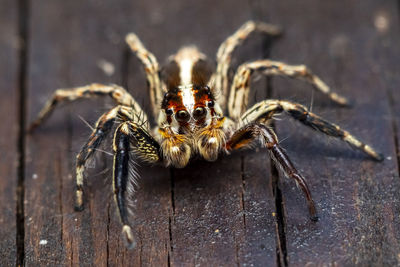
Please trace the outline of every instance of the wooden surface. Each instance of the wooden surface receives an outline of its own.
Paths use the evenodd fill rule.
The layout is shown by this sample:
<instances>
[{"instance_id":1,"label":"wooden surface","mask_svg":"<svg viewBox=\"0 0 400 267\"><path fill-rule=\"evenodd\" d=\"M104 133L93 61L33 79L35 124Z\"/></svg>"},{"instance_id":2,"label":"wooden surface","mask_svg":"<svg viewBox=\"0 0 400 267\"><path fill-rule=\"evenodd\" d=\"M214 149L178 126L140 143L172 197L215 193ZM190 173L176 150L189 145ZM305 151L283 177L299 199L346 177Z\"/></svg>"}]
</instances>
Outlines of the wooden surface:
<instances>
[{"instance_id":1,"label":"wooden surface","mask_svg":"<svg viewBox=\"0 0 400 267\"><path fill-rule=\"evenodd\" d=\"M14 0L0 2L2 5L0 12L1 21L0 26L0 71L1 75L0 82L0 119L2 124L0 127L0 214L0 258L3 265L15 265L17 256L16 241L16 206L17 201L16 194L17 186L18 160L19 156L17 143L18 137L18 78L18 44L17 36L18 32L17 7Z\"/></svg>"},{"instance_id":2,"label":"wooden surface","mask_svg":"<svg viewBox=\"0 0 400 267\"><path fill-rule=\"evenodd\" d=\"M19 262L29 266L261 266L343 266L356 265L391 266L400 264L400 189L399 166L400 92L399 10L397 1L320 1L316 0L264 1L159 1L78 1L40 0L27 6L28 1L0 0L0 49L0 113L2 124L0 131L1 162L0 169L0 266L12 266ZM22 135L21 125L32 120L54 90L96 82L121 84L127 88L148 113L149 107L145 79L138 60L130 53L123 41L125 34L134 31L161 62L183 45L195 44L213 59L220 42L248 19L262 20L283 26L286 34L271 47L269 40L257 34L234 54L234 67L244 61L266 56L294 64L305 64L338 92L354 100L352 109L338 107L300 82L280 78L262 79L254 85L253 102L269 97L294 100L312 107L314 112L340 125L384 153L385 161L381 163L371 161L342 143L324 137L283 116L276 126L281 143L308 181L320 216L320 222L310 222L303 195L293 182L281 177L271 165L265 149L224 156L214 163L198 161L183 169L141 166L140 188L133 198L135 217L132 223L138 246L131 251L125 248L120 235L121 228L112 196L110 173L112 157L106 153L99 153L88 173L86 208L83 212L74 212L73 207L75 156L91 131L79 117L93 124L98 116L113 105L109 98L78 102L61 108L31 136ZM24 209L17 222L17 200L23 201ZM111 72L104 71L103 62L109 62L115 69ZM29 34L21 33L21 25L28 26ZM102 149L111 152L109 142ZM20 95L26 94L25 101L20 101ZM28 45L17 50L23 41ZM23 190L17 190L19 182Z\"/></svg>"}]
</instances>

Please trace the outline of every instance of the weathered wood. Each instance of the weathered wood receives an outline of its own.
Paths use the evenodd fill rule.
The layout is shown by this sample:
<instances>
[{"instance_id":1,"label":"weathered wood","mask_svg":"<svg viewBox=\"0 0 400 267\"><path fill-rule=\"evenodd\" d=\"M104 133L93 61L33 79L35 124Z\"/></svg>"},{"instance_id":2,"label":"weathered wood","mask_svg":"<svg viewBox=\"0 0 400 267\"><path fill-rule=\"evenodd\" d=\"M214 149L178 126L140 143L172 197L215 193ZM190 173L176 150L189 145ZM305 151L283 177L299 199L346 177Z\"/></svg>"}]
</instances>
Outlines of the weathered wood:
<instances>
[{"instance_id":1,"label":"weathered wood","mask_svg":"<svg viewBox=\"0 0 400 267\"><path fill-rule=\"evenodd\" d=\"M82 105L68 105L67 109L57 110L53 115L28 141L28 154L32 160L28 158L26 187L30 189L27 193L26 218L26 259L27 265L82 264L93 264L102 266L107 264L109 221L118 220L114 213L114 207L107 208L112 203L110 177L109 172L101 176L101 172L107 165L101 164L104 160L96 160L97 166L96 171L89 172L90 178L86 199L86 210L81 213L73 212L73 205L75 156L91 131L78 118L78 114L93 124L96 118L106 109L104 100L99 100ZM115 24L111 23L110 12L120 12L93 2L89 3L54 1L41 1L32 6L31 60L29 81L30 105L30 121L35 116L45 101L56 88L77 86L93 82L118 83L120 78L116 75L109 77L98 66L101 59L111 62L118 71L123 44L121 39L115 40ZM104 150L110 151L110 147L105 147ZM34 175L37 179L28 179Z\"/></svg>"},{"instance_id":2,"label":"weathered wood","mask_svg":"<svg viewBox=\"0 0 400 267\"><path fill-rule=\"evenodd\" d=\"M242 152L222 157L214 163L198 161L181 170L140 165L140 186L130 202L134 211L132 223L138 246L131 251L125 248L120 235L121 227L112 194L111 175L112 161L110 155L99 152L88 173L84 212L75 212L73 208L75 156L91 131L77 116L82 117L91 124L105 111L114 105L108 100L84 101L58 109L35 133L27 138L25 193L25 265L166 266L216 266L249 265L260 266L320 264L359 265L398 265L400 249L399 194L399 168L398 164L400 111L398 88L398 62L392 56L398 54L398 16L394 1L373 2L341 1L327 2L308 0L300 3L295 1L166 1L154 0L143 2L121 0L109 2L85 1L40 0L31 6L28 89L29 121L31 121L55 89L87 84L93 82L116 83L127 87L146 112L150 111L144 75L138 60L129 52L123 40L126 33L134 31L161 62L183 45L195 44L213 59L219 44L242 23L251 18L265 20L285 27L285 35L273 48L271 58L295 64L306 64L339 92L355 100L353 109L338 107L298 82L273 78L272 86L274 97L298 101L308 106L314 98L313 111L342 126L383 152L386 158L384 163L375 163L336 141L327 142L299 123L287 124L286 119L276 125L282 144L308 181L319 211L320 222L310 222L302 193L292 181L281 179L280 192L273 194L275 173L269 166L269 157L265 148L253 153ZM7 224L2 252L12 265L15 261L14 237L15 179L2 179L0 200L2 212L1 225ZM256 36L235 54L234 66L266 54L266 42ZM4 136L16 138L17 120L5 115L5 124L16 127L0 128L1 145L7 149L6 162L15 162L17 153L14 143ZM16 47L2 41L0 54L2 71L14 77L17 58L8 57ZM8 11L3 17L5 30L0 40L11 40L17 25L14 13ZM2 98L0 114L10 114L16 100L14 94ZM253 84L258 91L251 96L253 102L263 99L266 93L265 82ZM9 164L0 171L1 177L16 177L16 165ZM0 88L4 92L16 86L15 78L7 78ZM275 198L283 197L283 216L275 208ZM379 28L379 15L389 20L388 29ZM101 148L111 153L110 141ZM115 69L104 69L104 62ZM281 225L286 231L278 232Z\"/></svg>"},{"instance_id":3,"label":"weathered wood","mask_svg":"<svg viewBox=\"0 0 400 267\"><path fill-rule=\"evenodd\" d=\"M286 122L278 123L278 131L281 138L290 137L282 143L308 180L319 211L320 219L317 223L309 222L302 195L292 182L283 181L281 188L285 204L287 252L289 264L300 265L384 265L391 266L399 264L399 194L400 186L393 133L386 90L387 85L395 82L394 77L381 78L385 71L375 59L385 44L380 40L391 34L398 36L398 31L382 32L373 24L381 13L390 18L390 27L398 22L393 13L396 9L395 1L378 2L374 1L345 1L323 2L311 1L293 2L275 5L274 11L285 16L272 16L274 21L281 22L287 30L287 36L277 47L276 57L292 63L305 63L339 92L355 100L355 106L350 109L336 107L314 93L314 111L347 129L366 142L373 145L385 155L386 160L382 163L375 162L333 140L328 144L324 139L298 123L287 126ZM273 89L285 94L290 91L280 89L289 86L293 91L298 90L296 83L276 82ZM312 98L311 94L298 91L299 99L309 106ZM383 61L393 68L389 62L394 62L393 53L387 53ZM299 100L295 96L291 99Z\"/></svg>"},{"instance_id":4,"label":"weathered wood","mask_svg":"<svg viewBox=\"0 0 400 267\"><path fill-rule=\"evenodd\" d=\"M18 103L17 99L18 81L18 39L17 8L16 1L10 0L3 0L0 4L2 7L0 10L0 70L1 75L0 82L0 119L1 123L0 130L0 147L1 149L0 158L0 257L2 266L11 266L16 264L17 251L16 246L16 196L18 157L17 145L18 135Z\"/></svg>"},{"instance_id":5,"label":"weathered wood","mask_svg":"<svg viewBox=\"0 0 400 267\"><path fill-rule=\"evenodd\" d=\"M253 171L247 157L240 157L236 154L232 157L224 157L213 164L202 161L196 162L184 169L172 171L171 184L173 207L171 218L171 264L177 266L186 265L223 265L227 266L256 263L261 264L269 263L275 265L276 246L274 233L275 227L272 212L274 208L268 181L268 170L264 169ZM232 3L216 2L198 2L193 1L181 5L170 3L171 7L164 9L165 15L168 19L168 26L155 34L159 39L163 36L174 36L173 40L167 43L169 49L161 52L163 58L176 51L179 46L186 44L196 44L203 51L213 58L220 43L251 16L251 7L239 2L233 8ZM263 50L259 49L256 52L252 51L242 58L248 59L261 56ZM265 165L265 158L261 159L254 157L255 164ZM229 19L219 16L225 9L230 11ZM254 226L265 223L263 229ZM253 181L264 181L256 186ZM157 52L160 47L155 46L153 51ZM212 6L208 12L204 9Z\"/></svg>"}]
</instances>

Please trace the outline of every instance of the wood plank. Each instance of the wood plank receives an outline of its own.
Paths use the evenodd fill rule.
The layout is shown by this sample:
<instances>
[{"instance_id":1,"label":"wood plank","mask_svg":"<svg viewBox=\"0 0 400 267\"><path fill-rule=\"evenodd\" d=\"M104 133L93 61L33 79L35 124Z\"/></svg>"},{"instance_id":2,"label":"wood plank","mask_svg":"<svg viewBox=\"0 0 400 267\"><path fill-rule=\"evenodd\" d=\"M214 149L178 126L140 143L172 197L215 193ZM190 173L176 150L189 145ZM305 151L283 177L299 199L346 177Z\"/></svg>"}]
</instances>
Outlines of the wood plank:
<instances>
[{"instance_id":1,"label":"wood plank","mask_svg":"<svg viewBox=\"0 0 400 267\"><path fill-rule=\"evenodd\" d=\"M220 42L250 17L263 17L266 11L271 22L285 26L286 35L273 50L272 58L290 63L305 63L339 92L356 100L353 110L340 108L318 95L314 95L314 111L343 126L384 152L387 160L383 163L376 163L338 143L329 144L300 125L286 126L286 122L278 123L278 131L283 145L309 181L321 218L318 223L309 223L303 196L291 181L283 180L281 186L284 202L285 235L275 236L274 204L268 160L265 150L255 153L236 153L231 157L223 157L213 164L199 161L182 170L170 170L159 167L150 168L143 166L140 189L133 200L136 216L133 225L138 243L137 249L127 251L120 239L120 226L111 192L110 175L111 158L101 153L96 160L96 167L90 170L86 210L80 214L73 211L74 157L91 131L76 117L81 116L91 123L112 104L108 101L98 100L82 105L71 105L56 112L46 124L27 140L26 203L26 264L31 265L158 265L274 265L278 262L298 265L332 263L342 265L385 264L390 265L398 263L399 239L398 162L398 131L400 108L396 85L398 63L392 58L397 52L398 29L395 3L387 1L383 4L367 1L361 9L355 1L324 3L312 0L303 2L259 3L249 8L248 3L179 1L135 3L121 0L108 3L41 0L33 6L32 14L29 80L30 121L55 89L97 82L127 83L133 95L149 111L144 78L138 63L127 51L122 39L127 32L135 31L161 61L183 44L195 43L208 55L214 55ZM276 97L292 99L310 105L311 95L304 86L292 81L274 79L273 87ZM238 64L248 57L257 58L262 49L250 46L236 54ZM115 66L115 73L109 76L99 67L104 60ZM381 15L389 19L389 30L381 30L377 21ZM14 191L5 186L1 196L10 201ZM281 258L276 258L276 239L287 241L278 253ZM16 136L7 128L4 136ZM12 177L14 169L6 171L5 176ZM11 254L16 252L5 250L8 259ZM10 230L8 240L16 235ZM390 104L386 92L393 97ZM5 71L12 71L10 62ZM253 97L261 100L262 93ZM376 88L385 88L385 94ZM103 149L110 151L109 143Z\"/></svg>"},{"instance_id":2,"label":"wood plank","mask_svg":"<svg viewBox=\"0 0 400 267\"><path fill-rule=\"evenodd\" d=\"M171 263L176 264L190 263L217 264L222 262L227 256L231 261L238 260L228 255L234 255L241 262L244 254L249 260L254 260L248 250L246 252L246 245L242 245L239 238L235 245L239 248L232 247L224 248L223 252L230 251L226 255L215 255L221 251L214 248L223 246L223 244L232 244L232 235L219 235L218 242L207 246L207 241L216 242L213 238L216 233L210 230L203 234L196 228L198 216L201 216L202 225L208 225L221 224L233 229L238 230L234 223L226 224L224 220L234 217L236 221L240 201L239 194L231 195L232 189L241 191L241 179L237 168L233 170L219 162L218 167L214 164L207 164L208 173L212 173L216 175L213 179L197 180L201 177L207 176L206 172L196 173L197 169L202 169L201 164L181 171L174 171L173 177L175 214L171 219L172 240ZM160 3L154 3L150 6L154 8L162 5L163 11L159 24L154 25L150 33L145 25L153 23L145 18L140 19L142 23L136 25L135 30L161 60L175 51L183 44L194 43L211 56L215 54L217 47L223 39L235 30L247 18L243 16L242 20L221 20L219 13L228 7L225 2L213 7L212 13L207 16L202 16L208 4L191 2L180 4L171 1L167 7ZM193 188L213 188L213 184L216 188L210 191L227 191L231 198L222 201L218 199L219 195L214 196L209 194L210 190L199 190L192 194ZM146 42L146 37L150 40L163 37L164 36L173 36L174 38L161 47L155 43ZM219 180L228 179L227 170L230 174L236 173L235 183L226 188L222 187L223 183ZM266 246L257 247L258 251L270 249L269 253L275 255L275 246L273 242L267 242ZM133 75L128 82L138 79L135 71L129 70ZM207 203L210 209L206 211L193 213L194 210L202 210ZM185 237L189 236L195 241L189 243ZM192 17L197 17L197 23L193 26ZM221 28L208 26L223 24ZM214 222L215 218L221 218L221 222ZM271 217L271 212L264 212ZM222 217L215 214L225 214ZM275 241L273 235L271 241ZM236 234L242 235L241 231ZM265 253L266 258L270 255ZM230 212L227 216L225 212ZM220 28L224 29L223 33Z\"/></svg>"},{"instance_id":3,"label":"wood plank","mask_svg":"<svg viewBox=\"0 0 400 267\"><path fill-rule=\"evenodd\" d=\"M74 157L91 131L79 120L78 115L93 124L98 117L111 106L109 101L98 100L82 104L71 105L57 111L28 141L29 156L27 170L27 177L36 177L26 182L30 191L27 195L26 215L27 219L27 264L75 264L103 266L108 263L113 265L134 257L137 261L152 251L156 251L165 263L167 258L167 250L164 255L160 251L165 250L165 244L154 245L155 237L137 241L144 246L139 250L127 251L120 240L121 228L111 192L110 172L101 173L106 168L110 168L111 162L109 156L99 155L95 162L97 167L87 172L90 178L86 198L87 204L84 213L73 212L74 176ZM31 73L29 79L31 120L56 88L77 86L94 82L121 83L121 69L125 46L123 39L131 26L130 14L123 12L132 8L127 1L112 2L106 5L93 2L82 3L78 1L65 2L61 1L42 1L34 6L32 12L32 56ZM150 206L145 206L149 219L167 218L163 196L154 199ZM168 225L156 224L156 228L147 221L138 232L153 233L158 239L164 234L169 241ZM99 66L100 61L110 62L115 68L115 73L109 77ZM163 175L153 175L154 171L144 171L142 176L149 177L150 183L147 189L151 188ZM147 197L152 197L153 189L147 191ZM119 21L109 14L119 14ZM103 149L111 151L110 142ZM170 182L161 183L161 189ZM169 200L169 189L165 191ZM43 245L38 245L41 239ZM64 30L60 31L61 24Z\"/></svg>"},{"instance_id":4,"label":"wood plank","mask_svg":"<svg viewBox=\"0 0 400 267\"><path fill-rule=\"evenodd\" d=\"M335 141L327 142L296 122L289 125L285 122L278 123L278 131L281 138L290 137L282 143L308 181L319 211L320 221L316 223L309 222L304 199L302 195L292 182L283 180L281 186L285 204L287 252L289 264L296 265L385 265L392 266L398 264L399 240L399 182L393 131L390 116L388 99L385 90L389 84L395 83L394 76L384 76L385 70L376 63L377 57L393 68L390 62L395 62L393 52L382 55L380 50L385 48L384 38L390 34L381 32L373 24L380 12L391 15L396 9L395 1L366 1L361 5L356 1L343 1L323 2L310 0L299 2L293 1L277 4L271 14L273 21L281 22L287 31L287 35L277 47L277 58L292 63L305 63L339 92L355 100L353 109L340 108L332 104L315 93L313 111L340 125L384 153L386 160L382 163L373 162L362 155ZM280 80L273 84L277 96L303 101L306 105L310 105L311 94L305 92L304 86L295 87L299 84ZM390 26L399 23L394 16L390 16ZM290 91L281 89L289 86ZM398 35L398 31L390 33Z\"/></svg>"},{"instance_id":5,"label":"wood plank","mask_svg":"<svg viewBox=\"0 0 400 267\"><path fill-rule=\"evenodd\" d=\"M393 131L394 142L397 147L396 151L397 159L390 156L388 156L390 160L397 160L398 176L400 176L400 97L398 84L400 83L399 68L400 70L400 47L397 45L400 41L400 26L398 22L400 18L399 9L396 9L396 3L392 1L386 1L378 7L374 17L374 26L379 32L375 41L374 52L374 58L375 62L374 69L379 77L383 85L382 87L387 94L391 113L390 115Z\"/></svg>"},{"instance_id":6,"label":"wood plank","mask_svg":"<svg viewBox=\"0 0 400 267\"><path fill-rule=\"evenodd\" d=\"M260 167L265 165L265 151L251 156L247 154L236 154L231 157L222 157L214 163L209 163L202 161L194 162L189 166L181 170L173 170L172 174L173 210L171 217L171 265L178 266L186 265L193 266L226 266L251 264L260 265L267 264L271 266L276 264L275 223L273 216L274 207L267 167ZM173 4L165 11L169 20L166 29L167 35L174 36L173 45L165 56L175 51L180 45L193 43L197 45L212 58L221 42L244 22L252 16L250 7L240 2L199 2L191 1L181 5ZM244 60L260 56L262 51L259 45L256 53L248 49L244 48L235 55L236 66ZM229 18L219 16L226 12L230 13ZM196 24L192 22L195 16Z\"/></svg>"},{"instance_id":7,"label":"wood plank","mask_svg":"<svg viewBox=\"0 0 400 267\"><path fill-rule=\"evenodd\" d=\"M0 82L0 118L2 125L0 128L0 145L1 149L0 160L1 164L0 171L0 253L2 265L7 266L11 266L16 264L17 253L16 240L16 202L17 170L18 152L17 148L18 132L19 127L18 122L18 114L19 110L17 97L18 87L18 29L17 6L15 1L9 0L2 0L0 4L2 7L0 10L0 71L1 75Z\"/></svg>"}]
</instances>

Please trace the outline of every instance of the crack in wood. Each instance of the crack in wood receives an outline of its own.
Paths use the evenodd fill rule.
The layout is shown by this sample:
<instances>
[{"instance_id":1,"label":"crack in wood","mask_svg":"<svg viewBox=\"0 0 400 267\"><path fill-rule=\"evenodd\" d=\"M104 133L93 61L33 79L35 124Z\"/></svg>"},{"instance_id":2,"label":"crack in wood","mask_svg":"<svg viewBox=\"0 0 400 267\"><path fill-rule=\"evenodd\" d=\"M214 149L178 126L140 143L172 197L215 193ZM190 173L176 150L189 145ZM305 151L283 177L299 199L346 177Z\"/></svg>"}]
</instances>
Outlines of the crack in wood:
<instances>
[{"instance_id":1,"label":"crack in wood","mask_svg":"<svg viewBox=\"0 0 400 267\"><path fill-rule=\"evenodd\" d=\"M396 103L395 99L392 93L392 90L388 89L386 89L386 93L388 100L390 116L390 119L393 131L393 135L395 147L395 151L397 163L397 173L400 178L400 137L399 126L396 121L395 103ZM400 0L397 0L397 22L399 26L400 24Z\"/></svg>"},{"instance_id":2,"label":"crack in wood","mask_svg":"<svg viewBox=\"0 0 400 267\"><path fill-rule=\"evenodd\" d=\"M107 210L107 214L108 218L107 223L107 228L106 241L107 239L106 251L107 267L110 265L109 262L110 249L109 245L110 235L110 227L111 221L110 210L111 204L110 206L110 201L113 201L111 200L108 201Z\"/></svg>"},{"instance_id":3,"label":"crack in wood","mask_svg":"<svg viewBox=\"0 0 400 267\"><path fill-rule=\"evenodd\" d=\"M59 213L61 214L60 219L60 241L61 247L63 250L63 236L64 228L63 230L64 219L62 203L62 197L63 185L63 181L61 178L59 186L58 200L59 202ZM60 152L57 155L56 166L57 177L62 177L62 162Z\"/></svg>"},{"instance_id":4,"label":"crack in wood","mask_svg":"<svg viewBox=\"0 0 400 267\"><path fill-rule=\"evenodd\" d=\"M171 208L172 212L170 214L168 218L168 224L169 242L170 242L169 246L169 250L167 254L168 258L167 257L168 262L168 266L171 266L171 258L173 250L173 243L172 228L172 224L174 220L175 212L175 198L174 191L175 187L174 178L174 173L173 169L170 169L170 196Z\"/></svg>"},{"instance_id":5,"label":"crack in wood","mask_svg":"<svg viewBox=\"0 0 400 267\"><path fill-rule=\"evenodd\" d=\"M168 267L171 267L171 261L170 257L170 253L168 250L167 257L167 263Z\"/></svg>"},{"instance_id":6,"label":"crack in wood","mask_svg":"<svg viewBox=\"0 0 400 267\"><path fill-rule=\"evenodd\" d=\"M286 240L285 210L284 206L282 193L279 187L279 174L277 169L272 160L271 161L271 167L272 183L273 193L275 198L276 218L278 236L277 237L277 266L288 266L287 247Z\"/></svg>"},{"instance_id":7,"label":"crack in wood","mask_svg":"<svg viewBox=\"0 0 400 267\"><path fill-rule=\"evenodd\" d=\"M276 233L277 237L276 251L277 255L277 266L288 266L287 247L286 229L285 206L284 206L282 193L279 187L279 180L280 176L278 171L276 165L272 159L270 161L271 170L270 168L270 173L272 188L275 204L277 231ZM272 44L272 40L268 37L263 37L263 58L269 58L271 54ZM267 76L266 81L266 95L268 99L272 98L273 94L272 78ZM275 123L271 123L271 127L276 131Z\"/></svg>"},{"instance_id":8,"label":"crack in wood","mask_svg":"<svg viewBox=\"0 0 400 267\"><path fill-rule=\"evenodd\" d=\"M174 181L174 173L172 168L170 171L170 180L171 178L170 182L171 190L171 200L172 212L172 216L176 215L175 214L175 201L174 190L175 186Z\"/></svg>"},{"instance_id":9,"label":"crack in wood","mask_svg":"<svg viewBox=\"0 0 400 267\"><path fill-rule=\"evenodd\" d=\"M399 129L396 121L394 108L395 104L395 101L393 96L391 92L387 90L386 93L388 98L389 106L390 117L391 119L391 123L393 131L393 136L395 147L395 151L397 163L397 172L400 178L400 150L399 145L400 147L399 138Z\"/></svg>"},{"instance_id":10,"label":"crack in wood","mask_svg":"<svg viewBox=\"0 0 400 267\"><path fill-rule=\"evenodd\" d=\"M241 187L242 191L241 192L241 203L240 203L242 211L242 215L244 230L246 230L246 220L245 203L245 190L246 190L245 186L245 182L244 165L244 157L242 154L241 159L241 178L242 182Z\"/></svg>"},{"instance_id":11,"label":"crack in wood","mask_svg":"<svg viewBox=\"0 0 400 267\"><path fill-rule=\"evenodd\" d=\"M29 13L29 0L18 0L18 21L19 51L18 58L19 56L18 71L18 103L19 108L18 115L18 123L19 127L18 131L17 148L18 154L17 177L17 186L16 195L17 199L16 208L17 211L16 216L16 227L17 225L16 238L17 253L16 264L18 266L23 266L25 259L25 214L24 210L25 180L25 153L26 146L25 133L26 111L26 95L27 88L26 83L28 67L28 51L29 39L28 28L30 11Z\"/></svg>"}]
</instances>

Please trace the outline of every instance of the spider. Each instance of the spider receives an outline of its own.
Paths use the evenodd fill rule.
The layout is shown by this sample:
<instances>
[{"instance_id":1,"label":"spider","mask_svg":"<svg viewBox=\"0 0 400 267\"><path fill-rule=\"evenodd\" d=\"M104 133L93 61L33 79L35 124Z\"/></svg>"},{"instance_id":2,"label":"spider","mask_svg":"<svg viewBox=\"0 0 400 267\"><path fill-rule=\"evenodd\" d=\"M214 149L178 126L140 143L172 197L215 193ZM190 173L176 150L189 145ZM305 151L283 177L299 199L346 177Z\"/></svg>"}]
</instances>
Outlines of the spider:
<instances>
[{"instance_id":1,"label":"spider","mask_svg":"<svg viewBox=\"0 0 400 267\"><path fill-rule=\"evenodd\" d=\"M348 105L348 100L334 92L318 77L303 65L289 65L281 62L264 59L245 63L239 66L229 87L230 80L228 76L233 51L253 32L257 31L275 37L282 35L279 27L261 22L248 21L220 45L216 56L217 64L214 73L207 59L195 46L187 46L180 49L175 55L171 56L162 71L154 55L147 50L134 32L126 35L126 42L141 62L145 70L153 115L158 121L158 126L151 130L146 115L132 96L123 88L117 85L90 84L86 86L68 89L58 89L46 104L28 130L31 131L42 123L51 113L59 103L98 96L110 96L118 104L99 118L91 135L77 156L76 163L76 191L75 210L79 211L83 210L84 175L85 165L102 142L114 128L113 141L114 162L113 167L113 189L122 226L122 234L129 247L133 247L135 243L128 217L126 198L133 190L130 181L135 182L139 176L132 165L138 161L154 164L160 163L177 168L184 168L195 156L210 161L215 161L221 153L229 153L236 150L260 145L267 148L272 159L286 177L293 179L302 190L306 199L311 220L318 221L316 208L306 181L296 169L280 145L274 131L270 126L275 114L284 113L317 131L344 141L376 160L380 161L384 158L370 146L361 142L347 131L309 111L305 106L290 101L271 99L264 100L247 109L251 77L254 72L270 76L283 76L305 81L335 102L341 105ZM229 116L222 115L227 109Z\"/></svg>"}]
</instances>

